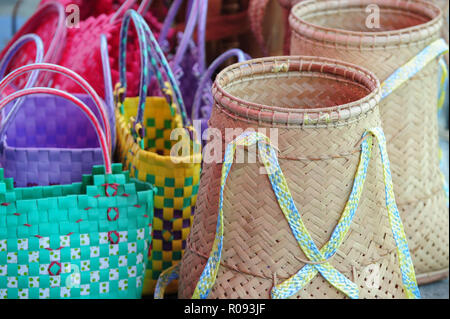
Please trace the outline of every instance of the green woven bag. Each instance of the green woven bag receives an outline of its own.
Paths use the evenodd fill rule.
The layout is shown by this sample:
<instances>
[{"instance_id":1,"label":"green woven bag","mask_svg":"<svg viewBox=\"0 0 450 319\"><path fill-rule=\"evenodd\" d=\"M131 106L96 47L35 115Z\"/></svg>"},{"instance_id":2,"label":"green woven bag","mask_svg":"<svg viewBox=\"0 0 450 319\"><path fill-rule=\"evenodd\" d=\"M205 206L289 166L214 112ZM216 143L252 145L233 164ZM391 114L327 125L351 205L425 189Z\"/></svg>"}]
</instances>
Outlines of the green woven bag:
<instances>
[{"instance_id":1,"label":"green woven bag","mask_svg":"<svg viewBox=\"0 0 450 319\"><path fill-rule=\"evenodd\" d=\"M92 175L84 176L82 182L69 185L23 188L15 188L13 179L4 179L3 169L0 169L0 298L19 299L72 298L106 299L113 298L137 298L141 297L149 246L151 242L151 224L153 217L153 186L130 178L128 172L123 172L121 164L111 164L106 140L100 125L90 110L79 100L72 98L75 103L87 113L96 128L103 151L105 166L94 166ZM22 91L11 98L17 98L36 93L53 93L66 98L70 96L53 89L40 88ZM9 101L1 101L0 106L5 105Z\"/></svg>"}]
</instances>

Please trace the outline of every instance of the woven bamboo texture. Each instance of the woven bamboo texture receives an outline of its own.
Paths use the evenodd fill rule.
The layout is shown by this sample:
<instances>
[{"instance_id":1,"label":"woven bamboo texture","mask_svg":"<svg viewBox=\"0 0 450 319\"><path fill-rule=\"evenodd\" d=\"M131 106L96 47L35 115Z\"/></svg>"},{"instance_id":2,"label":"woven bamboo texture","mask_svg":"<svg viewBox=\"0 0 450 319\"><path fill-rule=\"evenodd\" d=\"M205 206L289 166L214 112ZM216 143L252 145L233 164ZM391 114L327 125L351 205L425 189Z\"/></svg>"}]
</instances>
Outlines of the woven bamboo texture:
<instances>
[{"instance_id":1,"label":"woven bamboo texture","mask_svg":"<svg viewBox=\"0 0 450 319\"><path fill-rule=\"evenodd\" d=\"M224 137L226 127L238 130L224 138L228 143L247 128L265 128L273 143L275 138L270 128L278 128L279 160L295 202L312 237L318 247L322 247L328 240L339 219L351 190L360 152L356 145L366 129L381 124L378 106L379 94L378 81L371 73L350 64L338 64L334 61L320 58L279 57L253 60L249 65L243 63L227 68L219 75L213 88L215 103L209 126L218 129ZM289 226L281 211L266 175L260 173L261 164L233 164L224 194L224 242L222 260L216 282L209 298L269 298L274 282L282 282L304 267L307 259L290 231ZM369 169L365 187L357 215L343 244L331 260L331 264L360 286L362 298L400 298L404 296L393 236L388 222L379 150L376 148ZM214 239L219 200L221 164L204 162L194 222L181 265L179 298L190 298L206 263ZM295 298L342 298L346 297L318 275ZM224 145L218 133L207 147L220 147ZM371 267L378 270L379 287L372 282Z\"/></svg>"},{"instance_id":2,"label":"woven bamboo texture","mask_svg":"<svg viewBox=\"0 0 450 319\"><path fill-rule=\"evenodd\" d=\"M388 151L391 160L395 194L408 238L418 280L423 283L428 273L448 273L449 257L449 215L439 170L438 147L437 101L438 97L438 60L428 65L399 89L384 100L379 107L388 144ZM397 69L416 55L429 44L440 37L440 30L442 26L442 15L439 9L430 2L419 0L392 1L380 0L350 0L346 1L305 1L298 4L291 10L290 23L292 29L291 54L315 55L338 59L360 65L372 71L383 81ZM368 15L365 9L370 4L377 4L380 9L380 29L371 29L367 27L365 21Z\"/></svg>"}]
</instances>

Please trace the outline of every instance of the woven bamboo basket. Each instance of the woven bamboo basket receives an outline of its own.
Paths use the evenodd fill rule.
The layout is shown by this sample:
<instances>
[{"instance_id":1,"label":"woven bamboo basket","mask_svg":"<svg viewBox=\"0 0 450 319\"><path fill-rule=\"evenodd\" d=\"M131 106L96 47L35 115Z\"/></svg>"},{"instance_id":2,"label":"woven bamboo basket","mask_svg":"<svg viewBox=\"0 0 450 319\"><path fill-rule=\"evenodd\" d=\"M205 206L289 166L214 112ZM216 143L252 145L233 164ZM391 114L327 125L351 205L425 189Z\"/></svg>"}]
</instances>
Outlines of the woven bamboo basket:
<instances>
[{"instance_id":1,"label":"woven bamboo basket","mask_svg":"<svg viewBox=\"0 0 450 319\"><path fill-rule=\"evenodd\" d=\"M215 103L209 126L218 129L204 151L221 150L241 132L250 128L265 129L272 142L278 139L279 161L296 205L299 209L304 223L317 247L325 245L338 222L351 192L361 152L357 145L366 130L381 125L378 104L380 98L379 83L372 73L354 65L322 58L293 56L257 59L229 66L219 74L213 87ZM233 164L225 187L223 206L224 233L222 257L217 277L209 298L269 298L275 282L281 283L307 265L308 259L294 237L276 199L267 176L260 173L261 163ZM379 148L375 146L361 200L350 229L342 244L329 263L360 288L360 298L403 298L404 293L393 234L389 225L385 203L384 183ZM193 226L181 264L179 298L191 298L210 254L215 235L218 212L222 165L205 159ZM295 294L293 298L342 298L346 296L317 274L308 285ZM376 268L378 285L374 284L370 274ZM234 133L226 135L226 128L234 129Z\"/></svg>"},{"instance_id":2,"label":"woven bamboo basket","mask_svg":"<svg viewBox=\"0 0 450 319\"><path fill-rule=\"evenodd\" d=\"M437 112L438 90L438 61L435 59L381 103L380 112L388 144L388 151L391 161L394 186L398 204L405 226L419 283L426 283L448 276L449 258L449 211L439 169L438 121ZM292 31L291 46L291 53L328 57L354 63L373 71L382 82L396 70L409 61L432 42L439 38L443 21L440 9L430 2L421 0L348 0L344 1L302 1L291 10L290 23ZM368 28L365 22L369 14L366 10L367 6L375 4L379 7L380 28Z\"/></svg>"}]
</instances>

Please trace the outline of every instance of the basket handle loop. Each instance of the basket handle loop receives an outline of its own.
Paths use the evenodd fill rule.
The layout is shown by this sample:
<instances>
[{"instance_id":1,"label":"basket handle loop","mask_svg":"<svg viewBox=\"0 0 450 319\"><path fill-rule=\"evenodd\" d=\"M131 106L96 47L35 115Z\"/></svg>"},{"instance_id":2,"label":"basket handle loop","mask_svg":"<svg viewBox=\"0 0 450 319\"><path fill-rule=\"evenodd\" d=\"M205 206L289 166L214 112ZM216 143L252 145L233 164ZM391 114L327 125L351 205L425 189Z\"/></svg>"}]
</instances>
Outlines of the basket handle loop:
<instances>
[{"instance_id":1,"label":"basket handle loop","mask_svg":"<svg viewBox=\"0 0 450 319\"><path fill-rule=\"evenodd\" d=\"M94 89L90 86L88 82L79 75L73 71L64 67L58 65L45 63L40 63L36 64L32 64L20 67L9 74L0 82L0 94L8 84L22 74L32 71L42 70L54 73L58 73L71 79L81 86L90 96L93 100L99 111L107 139L108 148L111 149L111 131L109 122L105 112L104 102L100 98ZM0 131L3 135L6 131L9 121L14 119L15 114L11 114L13 115L8 117L7 121Z\"/></svg>"},{"instance_id":2,"label":"basket handle loop","mask_svg":"<svg viewBox=\"0 0 450 319\"><path fill-rule=\"evenodd\" d=\"M0 62L0 79L3 78L10 63L17 53L23 46L29 42L34 42L36 47L36 54L35 63L39 63L43 62L44 50L43 42L39 36L35 34L26 34L18 39L9 49L6 53L3 58ZM37 80L39 72L35 70L30 76L28 81L25 86L25 88L29 88L34 86ZM14 113L14 110L20 106L21 100L17 100L12 108L12 111L9 113ZM2 127L5 122L5 118L6 112L2 112ZM0 136L2 136L2 133L0 129Z\"/></svg>"},{"instance_id":3,"label":"basket handle loop","mask_svg":"<svg viewBox=\"0 0 450 319\"><path fill-rule=\"evenodd\" d=\"M178 279L179 277L181 262L178 262L178 263L168 268L161 273L159 277L155 288L154 295L154 299L164 299L164 297L165 291L168 285L174 280Z\"/></svg>"},{"instance_id":4,"label":"basket handle loop","mask_svg":"<svg viewBox=\"0 0 450 319\"><path fill-rule=\"evenodd\" d=\"M143 120L146 101L150 80L149 70L153 71L155 75L161 90L171 108L173 115L178 111L183 119L183 123L186 128L190 124L187 117L181 93L175 78L161 49L157 43L150 29L141 16L135 10L129 10L125 15L122 24L120 39L119 56L119 62L120 82L116 87L116 96L119 104L123 103L126 96L127 81L126 76L126 54L129 24L132 19L138 34L141 56L141 82L140 87L137 117L132 129L132 133L139 142L142 142L145 132L143 124ZM166 82L164 78L168 78L169 88ZM142 148L143 143L139 143ZM162 73L159 66L161 65ZM174 94L174 99L171 94Z\"/></svg>"},{"instance_id":5,"label":"basket handle loop","mask_svg":"<svg viewBox=\"0 0 450 319\"><path fill-rule=\"evenodd\" d=\"M106 108L110 118L114 116L115 112L114 103L114 93L112 80L110 63L109 58L108 46L107 39L106 35L102 34L100 39L101 43L101 57L102 61L105 90L105 100ZM111 130L111 135L112 149L114 149L116 138L116 134L115 129Z\"/></svg>"},{"instance_id":6,"label":"basket handle loop","mask_svg":"<svg viewBox=\"0 0 450 319\"><path fill-rule=\"evenodd\" d=\"M11 46L22 36L26 34L33 33L39 26L42 22L47 20L48 15L56 13L58 16L58 20L53 39L49 45L44 56L44 61L48 63L57 63L59 60L63 51L67 33L66 22L66 16L64 8L61 3L52 1L44 4L34 13L15 35L0 56L2 59ZM46 74L43 78L38 80L39 85L48 86L52 78Z\"/></svg>"},{"instance_id":7,"label":"basket handle loop","mask_svg":"<svg viewBox=\"0 0 450 319\"><path fill-rule=\"evenodd\" d=\"M235 57L238 59L238 62L243 62L251 58L242 51L243 50L237 49L230 49L222 54L215 60L212 63L208 68L205 74L201 77L198 88L195 95L194 102L192 110L191 119L194 120L199 119L200 115L200 108L202 102L208 102L203 100L207 97L209 98L208 103L209 110L212 106L212 99L209 86L207 86L211 79L211 78L218 68L230 58Z\"/></svg>"},{"instance_id":8,"label":"basket handle loop","mask_svg":"<svg viewBox=\"0 0 450 319\"><path fill-rule=\"evenodd\" d=\"M74 96L70 94L60 90L51 88L31 88L18 91L6 97L0 101L0 110L8 104L13 101L19 98L26 96L37 94L48 94L58 96L72 102L82 110L88 118L92 124L97 134L99 140L99 144L101 148L107 175L112 173L111 157L110 159L109 146L107 140L100 124L94 113L84 103Z\"/></svg>"},{"instance_id":9,"label":"basket handle loop","mask_svg":"<svg viewBox=\"0 0 450 319\"><path fill-rule=\"evenodd\" d=\"M367 138L363 139L361 144L362 152L351 194L338 224L333 232L330 241L319 250L307 230L298 211L278 162L276 150L272 147L269 139L261 133L249 132L244 133L227 146L222 171L219 211L215 238L210 256L204 269L193 295L193 299L207 298L215 282L220 265L223 243L223 197L225 185L232 165L235 151L238 146L250 146L258 143L260 157L264 164L280 207L289 223L292 232L303 252L313 263L307 264L296 274L289 279L279 284L272 289L272 298L286 298L295 294L319 273L336 288L351 298L359 298L359 289L356 285L336 270L328 261L335 253L345 238L357 209L362 192L372 151L372 137L376 137L382 156L386 197L386 204L390 222L396 244L405 292L407 298L420 298L420 293L418 289L413 266L404 230L395 201L384 134L381 128L375 128L367 131Z\"/></svg>"},{"instance_id":10,"label":"basket handle loop","mask_svg":"<svg viewBox=\"0 0 450 319\"><path fill-rule=\"evenodd\" d=\"M381 85L381 98L384 99L388 97L392 93L397 90L400 86L410 79L425 67L432 61L436 58L450 51L447 44L444 39L437 39L419 53L405 64L392 73Z\"/></svg>"},{"instance_id":11,"label":"basket handle loop","mask_svg":"<svg viewBox=\"0 0 450 319\"><path fill-rule=\"evenodd\" d=\"M208 9L208 1L196 0L190 0L187 7L189 7L186 26L179 45L172 63L172 65L175 69L180 68L181 62L187 51L187 49L195 31L195 27L197 26L197 38L199 51L197 60L199 64L198 69L201 75L206 68L206 54L205 49L206 29L206 25ZM167 38L170 28L173 24L183 1L184 0L175 0L171 6L165 20L159 37L158 42L162 48L167 49Z\"/></svg>"}]
</instances>

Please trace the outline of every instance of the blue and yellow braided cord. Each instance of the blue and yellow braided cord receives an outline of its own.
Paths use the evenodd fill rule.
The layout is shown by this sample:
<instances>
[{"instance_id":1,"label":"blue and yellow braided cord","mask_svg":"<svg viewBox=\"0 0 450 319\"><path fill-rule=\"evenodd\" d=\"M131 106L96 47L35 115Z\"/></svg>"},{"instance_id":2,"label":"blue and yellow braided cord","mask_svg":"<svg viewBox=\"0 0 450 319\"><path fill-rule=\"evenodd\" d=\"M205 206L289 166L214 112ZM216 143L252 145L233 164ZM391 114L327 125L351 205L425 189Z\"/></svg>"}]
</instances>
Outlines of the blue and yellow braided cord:
<instances>
[{"instance_id":1,"label":"blue and yellow braided cord","mask_svg":"<svg viewBox=\"0 0 450 319\"><path fill-rule=\"evenodd\" d=\"M281 209L287 219L294 236L307 257L316 264L307 264L295 275L286 281L274 287L271 294L273 298L286 298L295 294L304 287L319 273L336 288L351 298L358 298L359 291L357 286L334 268L327 260L334 254L343 241L349 229L360 199L372 150L372 135L377 138L379 146L382 151L382 158L386 188L386 203L388 210L389 218L397 247L405 293L408 298L419 298L420 294L417 285L405 234L395 201L384 135L380 128L369 130L366 134L371 134L362 142L362 150L360 163L358 167L351 195L340 220L333 233L329 242L319 251L304 224L292 198L284 176L279 165L275 150L270 144L270 140L261 133L245 133L227 146L222 172L219 212L215 238L210 256L193 295L194 299L203 299L208 297L216 279L221 259L223 240L223 195L225 186L231 167L235 151L237 146L250 146L258 143L261 159L264 164Z\"/></svg>"}]
</instances>

